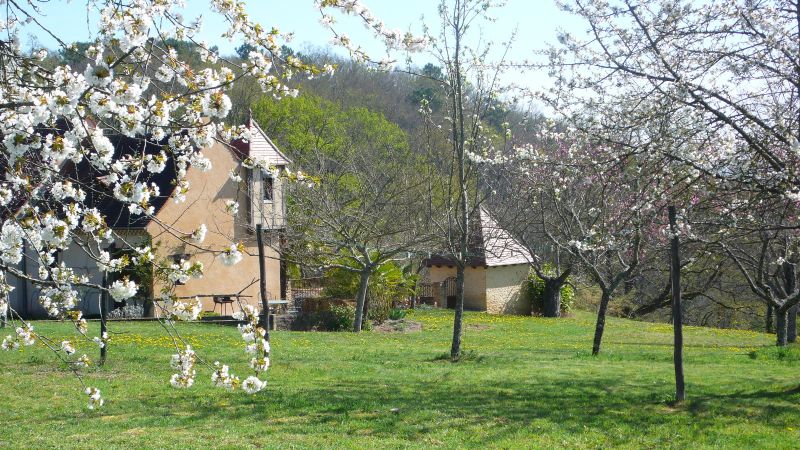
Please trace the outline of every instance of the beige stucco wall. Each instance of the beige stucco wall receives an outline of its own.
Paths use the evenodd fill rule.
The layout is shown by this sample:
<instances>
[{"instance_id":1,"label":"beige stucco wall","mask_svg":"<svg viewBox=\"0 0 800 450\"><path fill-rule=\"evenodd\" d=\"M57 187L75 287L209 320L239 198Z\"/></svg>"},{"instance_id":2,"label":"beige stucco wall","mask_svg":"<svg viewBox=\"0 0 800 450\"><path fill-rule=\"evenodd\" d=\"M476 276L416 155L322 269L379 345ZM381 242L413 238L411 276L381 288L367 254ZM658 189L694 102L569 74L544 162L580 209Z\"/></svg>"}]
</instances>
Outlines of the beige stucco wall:
<instances>
[{"instance_id":1,"label":"beige stucco wall","mask_svg":"<svg viewBox=\"0 0 800 450\"><path fill-rule=\"evenodd\" d=\"M465 309L482 311L486 310L486 295L485 297L486 282L485 269L482 267L467 267L465 271L464 294L464 305ZM444 281L447 278L456 276L456 268L445 266L433 266L428 268L428 281L435 283Z\"/></svg>"},{"instance_id":2,"label":"beige stucco wall","mask_svg":"<svg viewBox=\"0 0 800 450\"><path fill-rule=\"evenodd\" d=\"M156 244L160 258L177 254L190 254L192 259L204 263L204 277L197 280L190 280L184 285L176 287L176 295L181 296L234 294L240 292L249 296L243 299L249 303L258 304L260 300L258 282L259 273L256 240L248 215L248 198L246 182L238 183L229 179L229 171L239 166L239 162L232 152L220 144L216 144L212 147L204 150L204 155L211 160L213 169L204 173L193 167L188 168L187 178L191 186L184 203L175 203L171 198L157 215L157 221L153 221L146 227ZM280 264L277 250L279 243L276 234L266 237L266 253L267 289L270 297L276 299L280 297ZM219 251L240 240L245 245L246 253L242 261L233 267L223 265L215 256L214 251ZM203 223L207 226L208 232L201 248L185 243L177 236L173 234L176 230L187 235ZM240 203L239 213L235 220L225 209L225 201L234 198ZM205 310L213 310L213 300L207 296L203 300ZM156 280L155 293L157 297L161 287Z\"/></svg>"},{"instance_id":3,"label":"beige stucco wall","mask_svg":"<svg viewBox=\"0 0 800 450\"><path fill-rule=\"evenodd\" d=\"M530 314L530 304L526 302L522 295L522 288L529 272L529 266L525 264L515 265L493 267L486 268L486 308L487 312L497 314Z\"/></svg>"}]
</instances>

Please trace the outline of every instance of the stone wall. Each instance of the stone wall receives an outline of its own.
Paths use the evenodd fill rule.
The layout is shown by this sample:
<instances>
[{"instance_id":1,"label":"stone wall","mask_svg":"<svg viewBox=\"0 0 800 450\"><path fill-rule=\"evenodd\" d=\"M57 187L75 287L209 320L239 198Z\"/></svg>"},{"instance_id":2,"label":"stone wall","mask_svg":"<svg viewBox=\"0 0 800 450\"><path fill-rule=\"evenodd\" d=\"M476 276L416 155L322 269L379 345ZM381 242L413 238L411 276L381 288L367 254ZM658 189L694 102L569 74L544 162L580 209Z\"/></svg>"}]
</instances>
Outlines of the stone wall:
<instances>
[{"instance_id":1,"label":"stone wall","mask_svg":"<svg viewBox=\"0 0 800 450\"><path fill-rule=\"evenodd\" d=\"M486 308L487 312L497 314L520 314L529 315L531 311L531 306L523 294L523 287L527 278L530 268L527 264L492 267L486 268Z\"/></svg>"}]
</instances>

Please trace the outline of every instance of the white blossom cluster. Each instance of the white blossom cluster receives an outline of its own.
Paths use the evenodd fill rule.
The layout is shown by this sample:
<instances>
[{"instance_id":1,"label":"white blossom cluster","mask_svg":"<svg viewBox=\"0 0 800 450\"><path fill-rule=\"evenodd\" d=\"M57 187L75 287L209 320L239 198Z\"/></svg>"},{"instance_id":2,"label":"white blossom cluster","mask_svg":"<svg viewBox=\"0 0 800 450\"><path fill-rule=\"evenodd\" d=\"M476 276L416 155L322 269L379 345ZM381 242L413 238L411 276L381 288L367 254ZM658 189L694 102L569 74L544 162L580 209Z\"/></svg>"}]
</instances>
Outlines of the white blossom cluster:
<instances>
[{"instance_id":1,"label":"white blossom cluster","mask_svg":"<svg viewBox=\"0 0 800 450\"><path fill-rule=\"evenodd\" d=\"M207 228L205 224L201 224L198 228L193 231L189 236L189 240L193 243L198 245L203 243L205 239L207 232Z\"/></svg>"},{"instance_id":2,"label":"white blossom cluster","mask_svg":"<svg viewBox=\"0 0 800 450\"><path fill-rule=\"evenodd\" d=\"M108 291L113 299L118 302L128 299L136 295L138 288L137 284L133 281L127 278L114 281L109 288Z\"/></svg>"},{"instance_id":3,"label":"white blossom cluster","mask_svg":"<svg viewBox=\"0 0 800 450\"><path fill-rule=\"evenodd\" d=\"M197 320L202 311L202 303L198 297L195 297L186 301L175 299L171 299L166 302L165 307L171 317L183 321L188 321Z\"/></svg>"},{"instance_id":4,"label":"white blossom cluster","mask_svg":"<svg viewBox=\"0 0 800 450\"><path fill-rule=\"evenodd\" d=\"M94 387L88 387L85 389L85 393L88 397L88 403L87 407L92 410L102 407L105 403L103 398L101 396L101 391Z\"/></svg>"},{"instance_id":5,"label":"white blossom cluster","mask_svg":"<svg viewBox=\"0 0 800 450\"><path fill-rule=\"evenodd\" d=\"M222 387L228 390L235 390L240 384L240 378L229 373L229 366L221 364L219 361L215 361L214 366L214 371L212 374L211 379L213 386Z\"/></svg>"},{"instance_id":6,"label":"white blossom cluster","mask_svg":"<svg viewBox=\"0 0 800 450\"><path fill-rule=\"evenodd\" d=\"M51 33L37 18L42 12L24 2L3 2L5 17L0 19L4 83L0 91L0 134L4 172L0 178L0 207L10 213L0 227L0 309L13 313L5 299L12 287L5 282L6 273L13 273L24 257L37 261L39 269L31 281L41 287L39 300L50 315L71 320L79 334L88 339L87 322L76 309L79 289L104 289L62 263L57 264L57 254L75 244L94 257L102 271L117 274L130 266L155 263L155 255L151 247L135 247L114 234L97 200L119 201L134 219L155 214L154 199L165 195L152 178L174 168L172 200L184 203L191 187L186 175L190 167L203 171L212 170L211 160L202 153L216 142L250 137L246 126L232 126L224 122L233 105L228 93L230 86L243 76L254 77L265 92L277 97L298 95L298 91L286 85L294 76L332 75L334 66L315 67L282 52L281 47L293 36L251 21L242 0L210 0L211 11L228 25L223 38L252 46L252 51L239 62L225 60L196 38L202 27L202 18L185 18L185 0L98 0L87 3L88 12L98 18L89 24L88 46L59 41L60 53L71 56L72 66L40 49L27 50L21 43L24 36ZM342 2L345 11L357 12L392 48L418 49L423 41L386 27L357 2ZM135 297L140 288L132 279L124 278L113 282L106 290L116 302ZM168 268L172 284L202 276L202 264L182 262ZM8 350L35 343L31 326L25 325L3 340L3 348ZM171 303L174 316L185 319L196 318L199 311L196 301ZM223 265L234 265L243 259L244 246L239 242L218 254ZM188 42L204 64L201 69L188 63L174 47L174 42ZM85 186L68 175L70 167L87 168L99 185ZM175 232L193 245L202 245L208 229L203 224L189 234ZM220 366L214 382L233 388L240 382ZM129 151L114 146L120 139L142 143L147 151ZM114 256L103 248L119 240L130 256ZM97 388L87 388L90 409L104 403ZM53 350L75 355L75 346L67 339ZM251 377L244 381L248 391L258 391L264 384ZM286 176L309 184L311 179L300 172ZM107 335L91 339L100 346L107 344ZM238 215L238 203L227 204L230 214ZM85 354L74 363L79 366L90 365ZM334 2L322 1L317 7L339 7ZM255 365L264 369L269 363L262 361Z\"/></svg>"},{"instance_id":7,"label":"white blossom cluster","mask_svg":"<svg viewBox=\"0 0 800 450\"><path fill-rule=\"evenodd\" d=\"M243 259L244 245L240 242L241 243L232 244L225 250L220 253L219 257L222 264L228 266L232 266L237 264Z\"/></svg>"},{"instance_id":8,"label":"white blossom cluster","mask_svg":"<svg viewBox=\"0 0 800 450\"><path fill-rule=\"evenodd\" d=\"M7 335L0 345L0 348L7 351L19 349L20 345L25 346L31 346L35 344L35 336L32 325L27 323L22 326L16 328L13 335Z\"/></svg>"},{"instance_id":9,"label":"white blossom cluster","mask_svg":"<svg viewBox=\"0 0 800 450\"><path fill-rule=\"evenodd\" d=\"M361 0L315 0L315 6L320 10L321 16L320 23L331 31L333 35L332 43L346 49L354 60L365 63L374 63L380 70L390 70L394 65L396 61L390 57L392 51L418 52L424 49L428 43L426 38L416 36L409 32L389 28L383 21L376 17ZM326 9L334 9L345 15L359 18L367 29L371 31L376 38L382 41L386 49L387 56L380 61L373 61L363 48L351 40L346 34L337 32L334 26L337 20L331 15L326 13ZM333 68L326 67L326 72L332 72Z\"/></svg>"},{"instance_id":10,"label":"white blossom cluster","mask_svg":"<svg viewBox=\"0 0 800 450\"><path fill-rule=\"evenodd\" d=\"M187 345L184 351L180 351L176 354L172 355L171 363L171 367L179 371L171 376L170 383L174 388L190 388L194 383L196 374L195 365L197 357L195 352Z\"/></svg>"},{"instance_id":11,"label":"white blossom cluster","mask_svg":"<svg viewBox=\"0 0 800 450\"><path fill-rule=\"evenodd\" d=\"M266 381L259 380L258 376L262 373L267 371L270 365L270 346L269 342L266 338L266 330L259 325L259 310L255 307L245 303L240 311L234 314L234 318L245 321L247 323L238 326L239 331L246 345L245 350L251 356L250 367L255 371L256 375L248 377L243 384L243 389L248 393L253 394L266 387Z\"/></svg>"},{"instance_id":12,"label":"white blossom cluster","mask_svg":"<svg viewBox=\"0 0 800 450\"><path fill-rule=\"evenodd\" d=\"M202 262L196 261L190 261L183 259L179 261L171 264L166 270L168 280L173 283L185 284L190 279L198 279L202 277L204 268Z\"/></svg>"}]
</instances>

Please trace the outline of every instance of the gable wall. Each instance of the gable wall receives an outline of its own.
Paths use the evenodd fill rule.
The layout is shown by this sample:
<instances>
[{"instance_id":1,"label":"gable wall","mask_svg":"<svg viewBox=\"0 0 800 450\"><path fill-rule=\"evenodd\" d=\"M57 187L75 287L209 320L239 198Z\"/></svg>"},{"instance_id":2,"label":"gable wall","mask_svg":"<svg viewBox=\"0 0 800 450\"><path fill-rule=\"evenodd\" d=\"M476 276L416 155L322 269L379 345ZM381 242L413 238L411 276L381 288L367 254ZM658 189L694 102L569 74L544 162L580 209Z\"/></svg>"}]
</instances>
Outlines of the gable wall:
<instances>
[{"instance_id":1,"label":"gable wall","mask_svg":"<svg viewBox=\"0 0 800 450\"><path fill-rule=\"evenodd\" d=\"M233 294L243 290L242 294L250 296L241 300L256 305L260 303L258 280L259 270L255 235L247 225L248 221L246 204L248 200L246 182L238 183L229 179L230 170L238 167L239 161L229 149L218 143L203 152L212 161L212 170L204 173L190 166L187 173L190 188L185 202L176 204L171 198L156 216L158 220L188 235L203 222L209 229L201 249L184 243L156 221L151 222L146 229L159 245L157 251L160 257L169 257L175 254L185 253L204 264L204 277L198 280L190 280L184 285L176 287L176 295L183 296ZM280 295L280 268L277 238L266 240L267 289L271 297L277 299ZM231 236L234 242L242 241L246 249L246 254L241 262L231 267L223 265L212 251L220 251L232 245ZM239 214L235 219L225 211L225 200L234 199L240 203ZM214 305L211 297L201 297L205 310L211 311ZM154 292L158 295L161 285L157 280Z\"/></svg>"},{"instance_id":2,"label":"gable wall","mask_svg":"<svg viewBox=\"0 0 800 450\"><path fill-rule=\"evenodd\" d=\"M486 308L487 312L497 314L520 314L529 315L531 311L531 306L526 300L523 294L523 287L528 275L530 267L526 264L490 267L486 271Z\"/></svg>"}]
</instances>

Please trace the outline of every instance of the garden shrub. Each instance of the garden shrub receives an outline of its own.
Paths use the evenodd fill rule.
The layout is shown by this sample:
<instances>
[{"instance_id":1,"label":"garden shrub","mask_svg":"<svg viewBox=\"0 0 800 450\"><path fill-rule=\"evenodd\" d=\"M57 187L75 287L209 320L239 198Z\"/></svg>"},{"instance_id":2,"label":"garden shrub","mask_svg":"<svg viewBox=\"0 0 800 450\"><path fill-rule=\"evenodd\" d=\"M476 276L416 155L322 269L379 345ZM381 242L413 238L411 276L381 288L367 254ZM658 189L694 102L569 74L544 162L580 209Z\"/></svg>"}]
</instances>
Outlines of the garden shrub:
<instances>
[{"instance_id":1,"label":"garden shrub","mask_svg":"<svg viewBox=\"0 0 800 450\"><path fill-rule=\"evenodd\" d=\"M355 308L349 305L331 305L329 310L320 313L322 320L322 324L327 331L349 331L353 329L354 324Z\"/></svg>"},{"instance_id":2,"label":"garden shrub","mask_svg":"<svg viewBox=\"0 0 800 450\"><path fill-rule=\"evenodd\" d=\"M393 261L380 265L370 277L367 295L368 311L364 324L369 319L380 323L388 319L391 310L399 304L403 304L413 295L418 275L413 273L410 266L402 266ZM322 296L355 300L361 275L354 271L350 271L340 268L332 268L325 271L325 282ZM343 264L348 262L344 259L338 262Z\"/></svg>"},{"instance_id":3,"label":"garden shrub","mask_svg":"<svg viewBox=\"0 0 800 450\"><path fill-rule=\"evenodd\" d=\"M389 320L398 320L404 318L406 315L406 310L402 309L398 309L396 308L391 310L388 316Z\"/></svg>"}]
</instances>

